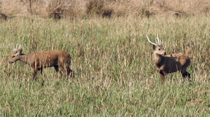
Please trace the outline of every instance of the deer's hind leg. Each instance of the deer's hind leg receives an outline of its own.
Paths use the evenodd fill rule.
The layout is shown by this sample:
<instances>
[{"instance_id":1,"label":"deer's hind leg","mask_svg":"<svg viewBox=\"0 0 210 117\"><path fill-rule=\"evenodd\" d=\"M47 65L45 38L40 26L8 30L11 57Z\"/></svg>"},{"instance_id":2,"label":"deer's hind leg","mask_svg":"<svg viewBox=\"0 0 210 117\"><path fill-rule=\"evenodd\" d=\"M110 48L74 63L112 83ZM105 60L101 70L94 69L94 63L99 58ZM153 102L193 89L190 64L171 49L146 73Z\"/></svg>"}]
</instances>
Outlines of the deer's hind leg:
<instances>
[{"instance_id":1,"label":"deer's hind leg","mask_svg":"<svg viewBox=\"0 0 210 117\"><path fill-rule=\"evenodd\" d=\"M188 80L191 81L191 77L189 72L186 71L186 68L185 68L181 70L182 77L184 78L188 77Z\"/></svg>"},{"instance_id":2,"label":"deer's hind leg","mask_svg":"<svg viewBox=\"0 0 210 117\"><path fill-rule=\"evenodd\" d=\"M190 75L190 73L186 71L182 73L182 76L185 77L191 78Z\"/></svg>"},{"instance_id":3,"label":"deer's hind leg","mask_svg":"<svg viewBox=\"0 0 210 117\"><path fill-rule=\"evenodd\" d=\"M190 73L189 74L186 70L188 66L189 66L191 61L189 60L187 60L185 64L183 66L181 70L180 70L182 75L184 78L187 77L189 78L189 82L191 80Z\"/></svg>"},{"instance_id":4,"label":"deer's hind leg","mask_svg":"<svg viewBox=\"0 0 210 117\"><path fill-rule=\"evenodd\" d=\"M186 70L188 66L186 67L184 67L180 70L183 77L184 77L188 76L186 77L190 78L190 72L189 74Z\"/></svg>"},{"instance_id":5,"label":"deer's hind leg","mask_svg":"<svg viewBox=\"0 0 210 117\"><path fill-rule=\"evenodd\" d=\"M74 77L74 73L73 72L69 67L71 63L70 61L60 61L59 63L59 67L61 67L65 70L67 75L71 74L70 75L70 77Z\"/></svg>"},{"instance_id":6,"label":"deer's hind leg","mask_svg":"<svg viewBox=\"0 0 210 117\"><path fill-rule=\"evenodd\" d=\"M69 68L69 64L65 64L64 67L65 71L66 70L68 76L70 73L70 77L74 77L74 75L73 71Z\"/></svg>"},{"instance_id":7,"label":"deer's hind leg","mask_svg":"<svg viewBox=\"0 0 210 117\"><path fill-rule=\"evenodd\" d=\"M36 78L37 72L37 68L34 68L33 79L34 80L38 79Z\"/></svg>"}]
</instances>

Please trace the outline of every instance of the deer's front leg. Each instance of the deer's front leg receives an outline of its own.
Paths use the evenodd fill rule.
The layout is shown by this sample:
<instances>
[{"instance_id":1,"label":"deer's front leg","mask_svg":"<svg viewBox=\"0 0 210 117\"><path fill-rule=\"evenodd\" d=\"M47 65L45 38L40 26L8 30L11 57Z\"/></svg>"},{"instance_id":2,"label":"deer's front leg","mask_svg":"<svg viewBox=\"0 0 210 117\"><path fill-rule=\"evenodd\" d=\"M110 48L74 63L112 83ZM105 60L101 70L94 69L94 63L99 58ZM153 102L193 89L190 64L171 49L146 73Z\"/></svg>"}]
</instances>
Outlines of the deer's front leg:
<instances>
[{"instance_id":1,"label":"deer's front leg","mask_svg":"<svg viewBox=\"0 0 210 117\"><path fill-rule=\"evenodd\" d=\"M159 71L161 72L159 72L161 76L161 82L163 83L165 80L166 73L162 70Z\"/></svg>"},{"instance_id":2,"label":"deer's front leg","mask_svg":"<svg viewBox=\"0 0 210 117\"><path fill-rule=\"evenodd\" d=\"M158 70L161 76L161 82L163 82L165 80L166 72L164 71L165 67L165 65L162 65Z\"/></svg>"},{"instance_id":3,"label":"deer's front leg","mask_svg":"<svg viewBox=\"0 0 210 117\"><path fill-rule=\"evenodd\" d=\"M35 67L33 75L33 79L37 80L35 79L37 78L35 78L37 74L37 69Z\"/></svg>"},{"instance_id":4,"label":"deer's front leg","mask_svg":"<svg viewBox=\"0 0 210 117\"><path fill-rule=\"evenodd\" d=\"M43 68L40 68L40 71L42 75Z\"/></svg>"},{"instance_id":5,"label":"deer's front leg","mask_svg":"<svg viewBox=\"0 0 210 117\"><path fill-rule=\"evenodd\" d=\"M34 70L33 77L33 79L37 80L35 78L37 74L37 70L38 71L36 62L33 62L31 65L31 66Z\"/></svg>"}]
</instances>

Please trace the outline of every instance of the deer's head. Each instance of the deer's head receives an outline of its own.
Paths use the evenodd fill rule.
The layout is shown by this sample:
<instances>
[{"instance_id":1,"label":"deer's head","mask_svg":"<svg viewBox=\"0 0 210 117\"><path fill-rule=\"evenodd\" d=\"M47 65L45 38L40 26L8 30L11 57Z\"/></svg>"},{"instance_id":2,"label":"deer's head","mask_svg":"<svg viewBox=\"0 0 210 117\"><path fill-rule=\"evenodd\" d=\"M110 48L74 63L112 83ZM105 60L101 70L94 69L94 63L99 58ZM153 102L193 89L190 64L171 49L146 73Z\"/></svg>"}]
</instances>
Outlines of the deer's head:
<instances>
[{"instance_id":1,"label":"deer's head","mask_svg":"<svg viewBox=\"0 0 210 117\"><path fill-rule=\"evenodd\" d=\"M21 44L18 49L16 44L16 47L13 51L12 55L9 59L9 63L12 63L18 61L16 60L20 60L20 57L22 53Z\"/></svg>"},{"instance_id":2,"label":"deer's head","mask_svg":"<svg viewBox=\"0 0 210 117\"><path fill-rule=\"evenodd\" d=\"M158 34L157 36L156 43L151 42L147 35L146 36L148 41L153 45L154 53L156 55L162 55L160 56L166 55L166 53L162 45L161 41L158 37Z\"/></svg>"}]
</instances>

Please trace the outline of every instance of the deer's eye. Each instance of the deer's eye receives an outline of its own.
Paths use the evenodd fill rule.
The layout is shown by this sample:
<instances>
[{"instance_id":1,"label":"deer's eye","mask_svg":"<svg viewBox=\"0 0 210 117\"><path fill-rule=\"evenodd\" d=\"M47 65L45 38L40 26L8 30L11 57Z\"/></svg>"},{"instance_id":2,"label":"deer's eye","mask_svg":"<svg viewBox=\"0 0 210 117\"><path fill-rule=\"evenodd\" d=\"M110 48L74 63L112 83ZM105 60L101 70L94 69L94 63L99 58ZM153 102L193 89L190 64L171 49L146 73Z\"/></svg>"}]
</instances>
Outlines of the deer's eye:
<instances>
[{"instance_id":1,"label":"deer's eye","mask_svg":"<svg viewBox=\"0 0 210 117\"><path fill-rule=\"evenodd\" d=\"M12 56L13 59L15 56Z\"/></svg>"},{"instance_id":2,"label":"deer's eye","mask_svg":"<svg viewBox=\"0 0 210 117\"><path fill-rule=\"evenodd\" d=\"M160 48L157 50L162 50Z\"/></svg>"}]
</instances>

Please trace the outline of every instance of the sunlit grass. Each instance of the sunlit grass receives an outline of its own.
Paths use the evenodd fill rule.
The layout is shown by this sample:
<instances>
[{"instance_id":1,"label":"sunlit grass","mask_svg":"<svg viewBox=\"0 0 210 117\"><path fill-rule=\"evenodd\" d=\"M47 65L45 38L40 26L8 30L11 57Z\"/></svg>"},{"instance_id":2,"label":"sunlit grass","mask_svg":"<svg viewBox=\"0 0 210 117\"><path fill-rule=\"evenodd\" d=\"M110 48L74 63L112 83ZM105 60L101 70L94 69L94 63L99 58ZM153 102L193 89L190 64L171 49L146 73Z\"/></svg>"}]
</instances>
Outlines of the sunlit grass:
<instances>
[{"instance_id":1,"label":"sunlit grass","mask_svg":"<svg viewBox=\"0 0 210 117\"><path fill-rule=\"evenodd\" d=\"M0 84L0 100L0 114L3 116L34 116L38 115L43 116L57 115L72 116L170 116L175 116L179 115L188 116L209 116L209 72L210 64L209 55L210 57L209 21L208 17L165 18L155 17L149 19L145 18L138 18L136 19L128 17L129 18L122 18L104 19L100 18L90 19L64 20L56 21L48 19L44 20L33 18L16 18L0 23L0 53L1 57L0 62ZM42 75L38 72L38 81L32 81L33 69L23 63L19 62L9 65L7 60L16 44L21 44L25 54L39 51L56 49L68 51L72 57L72 63L71 67L75 72L75 78L65 80L65 76L58 78L54 68L45 68ZM146 33L153 40L158 34L164 45L168 54L176 52L184 52L191 57L192 63L188 70L191 74L193 82L183 81L180 73L169 74L164 84L160 84L160 76L155 70L152 59L152 47L145 37ZM204 101L193 102L193 99L202 98ZM207 93L200 93L205 90ZM193 104L188 102L190 99Z\"/></svg>"}]
</instances>

